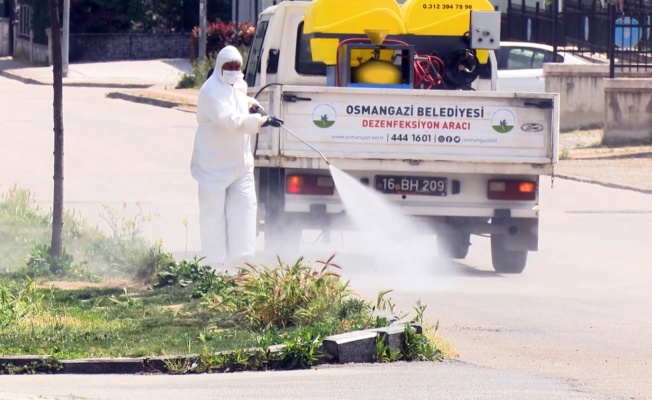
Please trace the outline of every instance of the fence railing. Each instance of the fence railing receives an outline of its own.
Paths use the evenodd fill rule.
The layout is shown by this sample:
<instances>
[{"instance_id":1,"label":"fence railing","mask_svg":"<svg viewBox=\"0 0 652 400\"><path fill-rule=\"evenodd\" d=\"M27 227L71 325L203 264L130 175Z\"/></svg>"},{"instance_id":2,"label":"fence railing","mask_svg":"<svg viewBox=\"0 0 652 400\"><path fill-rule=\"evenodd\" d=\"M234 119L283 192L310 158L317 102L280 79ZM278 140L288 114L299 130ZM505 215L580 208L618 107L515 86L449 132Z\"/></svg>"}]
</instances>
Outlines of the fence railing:
<instances>
[{"instance_id":1,"label":"fence railing","mask_svg":"<svg viewBox=\"0 0 652 400\"><path fill-rule=\"evenodd\" d=\"M549 44L553 46L555 52L559 51L602 58L610 62L610 74L613 79L616 70L622 73L652 73L652 26L650 21L652 14L652 2L639 0L629 2L625 0L609 5L597 0L584 1L580 0L565 2L563 11L556 10L557 2L553 0L550 6L543 8L537 2L535 7L527 6L524 0L518 5L509 0L506 14L503 19L502 40L527 41Z\"/></svg>"},{"instance_id":2,"label":"fence railing","mask_svg":"<svg viewBox=\"0 0 652 400\"><path fill-rule=\"evenodd\" d=\"M19 14L18 21L18 35L22 37L29 38L31 34L32 23L32 19L33 11L31 6L25 4L21 4L18 11Z\"/></svg>"}]
</instances>

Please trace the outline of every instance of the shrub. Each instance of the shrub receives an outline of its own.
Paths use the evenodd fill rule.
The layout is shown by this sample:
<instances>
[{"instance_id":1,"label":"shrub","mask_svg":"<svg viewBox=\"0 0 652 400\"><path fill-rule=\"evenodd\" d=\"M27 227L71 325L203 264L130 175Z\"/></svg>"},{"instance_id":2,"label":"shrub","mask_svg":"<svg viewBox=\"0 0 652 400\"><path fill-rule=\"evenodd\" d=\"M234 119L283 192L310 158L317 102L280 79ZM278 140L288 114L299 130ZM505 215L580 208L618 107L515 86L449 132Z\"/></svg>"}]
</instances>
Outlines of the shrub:
<instances>
[{"instance_id":1,"label":"shrub","mask_svg":"<svg viewBox=\"0 0 652 400\"><path fill-rule=\"evenodd\" d=\"M221 314L228 314L232 313L238 317L242 323L253 328L266 327L276 327L281 328L314 324L338 312L343 299L349 294L348 283L341 282L339 275L331 269L340 267L331 263L331 259L323 263L322 267L317 269L304 262L303 258L299 258L295 263L290 265L279 260L279 264L274 267L247 265L234 277L235 287L231 290L205 296L209 307Z\"/></svg>"},{"instance_id":2,"label":"shrub","mask_svg":"<svg viewBox=\"0 0 652 400\"><path fill-rule=\"evenodd\" d=\"M211 23L207 23L206 30L206 54L217 53L224 47L228 45L234 45L235 41L235 24L233 21L229 22L225 22L218 20ZM238 23L238 45L242 47L247 47L251 45L255 32L255 26L248 22ZM196 60L198 56L199 42L199 28L195 27L192 31L190 39L191 43L191 60Z\"/></svg>"}]
</instances>

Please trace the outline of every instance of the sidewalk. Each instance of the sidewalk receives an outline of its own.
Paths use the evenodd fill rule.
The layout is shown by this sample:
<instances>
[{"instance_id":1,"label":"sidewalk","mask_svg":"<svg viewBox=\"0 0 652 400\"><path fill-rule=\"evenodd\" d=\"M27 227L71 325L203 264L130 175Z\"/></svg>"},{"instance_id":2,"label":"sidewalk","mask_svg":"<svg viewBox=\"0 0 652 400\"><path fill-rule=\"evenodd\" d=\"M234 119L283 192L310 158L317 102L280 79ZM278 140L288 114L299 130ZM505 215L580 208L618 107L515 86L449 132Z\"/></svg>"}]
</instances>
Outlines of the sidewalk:
<instances>
[{"instance_id":1,"label":"sidewalk","mask_svg":"<svg viewBox=\"0 0 652 400\"><path fill-rule=\"evenodd\" d=\"M68 77L63 78L63 86L79 86L123 88L142 88L157 87L165 89L173 89L183 74L191 72L192 68L191 63L184 59L172 59L168 60L124 61L115 62L70 64ZM51 85L53 81L52 67L33 65L6 57L0 59L0 76L18 80L25 83Z\"/></svg>"},{"instance_id":2,"label":"sidewalk","mask_svg":"<svg viewBox=\"0 0 652 400\"><path fill-rule=\"evenodd\" d=\"M83 64L71 64L69 68L69 77L63 79L64 86L88 86L113 88L106 97L149 104L162 107L175 108L183 111L196 112L197 89L174 89L181 76L191 71L192 67L189 60L170 60L127 61ZM627 189L652 194L652 146L637 146L614 148L600 148L601 131L585 131L560 134L560 149L566 149L566 154L556 167L556 177L598 184L609 187ZM52 67L33 66L8 58L0 58L0 76L18 80L26 83L52 85Z\"/></svg>"}]
</instances>

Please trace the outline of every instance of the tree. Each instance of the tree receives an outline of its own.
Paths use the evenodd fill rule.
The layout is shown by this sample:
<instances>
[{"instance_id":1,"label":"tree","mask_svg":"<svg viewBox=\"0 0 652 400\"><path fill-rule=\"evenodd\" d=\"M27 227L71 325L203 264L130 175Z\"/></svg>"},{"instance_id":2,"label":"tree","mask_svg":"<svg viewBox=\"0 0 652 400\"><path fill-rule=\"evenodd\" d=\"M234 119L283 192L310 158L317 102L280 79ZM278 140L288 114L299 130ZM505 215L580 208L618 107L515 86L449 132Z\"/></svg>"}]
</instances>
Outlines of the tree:
<instances>
[{"instance_id":1,"label":"tree","mask_svg":"<svg viewBox=\"0 0 652 400\"><path fill-rule=\"evenodd\" d=\"M61 27L59 13L59 0L49 0L50 16L50 22L52 42L53 80L53 94L54 150L54 183L53 206L52 234L50 252L52 256L61 257L63 249L62 237L63 225L63 150L64 138L63 115L63 84L61 31Z\"/></svg>"}]
</instances>

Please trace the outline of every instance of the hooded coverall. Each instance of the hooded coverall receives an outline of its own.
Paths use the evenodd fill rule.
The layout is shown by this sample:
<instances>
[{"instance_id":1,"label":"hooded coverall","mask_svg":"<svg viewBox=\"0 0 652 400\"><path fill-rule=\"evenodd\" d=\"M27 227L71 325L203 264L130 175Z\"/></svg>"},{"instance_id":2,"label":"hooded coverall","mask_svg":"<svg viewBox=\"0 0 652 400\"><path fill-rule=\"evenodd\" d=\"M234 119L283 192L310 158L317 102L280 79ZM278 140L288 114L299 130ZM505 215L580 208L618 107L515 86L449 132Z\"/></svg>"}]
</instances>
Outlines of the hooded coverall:
<instances>
[{"instance_id":1,"label":"hooded coverall","mask_svg":"<svg viewBox=\"0 0 652 400\"><path fill-rule=\"evenodd\" d=\"M253 159L250 143L251 136L267 118L259 114L249 114L249 106L257 101L245 95L247 87L240 72L237 82L229 84L223 74L222 68L225 63L237 61L242 65L242 59L238 50L232 46L227 46L218 53L214 71L200 89L196 116L198 121L191 164L191 174L198 183L199 211L202 254L205 258L204 262L215 268L252 258L255 253L257 203L254 184Z\"/></svg>"}]
</instances>

